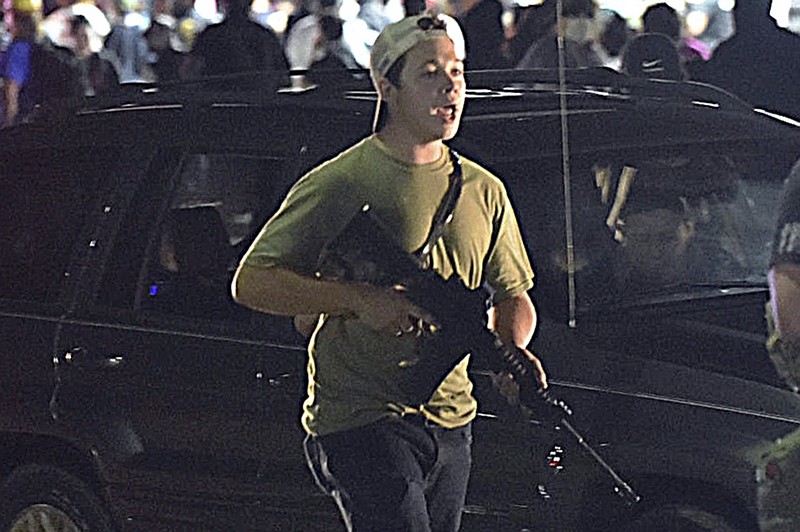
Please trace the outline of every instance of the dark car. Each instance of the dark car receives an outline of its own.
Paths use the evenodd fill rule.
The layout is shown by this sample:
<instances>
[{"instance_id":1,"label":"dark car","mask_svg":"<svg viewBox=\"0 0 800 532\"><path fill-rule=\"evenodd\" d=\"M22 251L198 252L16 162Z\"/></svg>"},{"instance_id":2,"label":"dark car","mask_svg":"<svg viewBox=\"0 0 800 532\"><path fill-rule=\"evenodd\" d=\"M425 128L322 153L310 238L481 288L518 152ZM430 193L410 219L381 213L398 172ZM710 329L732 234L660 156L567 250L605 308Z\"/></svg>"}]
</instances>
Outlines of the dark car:
<instances>
[{"instance_id":1,"label":"dark car","mask_svg":"<svg viewBox=\"0 0 800 532\"><path fill-rule=\"evenodd\" d=\"M252 312L232 302L229 285L236 263L290 186L305 170L370 132L375 97L364 75L306 90L263 93L256 77L233 89L226 80L142 88L41 113L33 122L0 132L0 176L5 198L0 220L0 530L341 530L336 507L315 485L305 466L299 417L305 386L305 342L288 319ZM800 153L800 124L755 110L718 89L697 84L634 80L602 70L571 72L561 88L552 72L473 73L462 130L452 145L505 180L538 274L532 295L539 310L539 328L533 347L549 369L552 395L572 407L570 421L597 455L593 456L563 424L554 429L549 408L525 413L498 398L480 366L473 370L482 411L475 423L474 463L463 528L467 530L636 530L665 526L672 530L756 530L754 461L766 444L800 425L800 399L780 382L765 350L766 271L782 180ZM633 504L619 496L622 479L641 497Z\"/></svg>"}]
</instances>

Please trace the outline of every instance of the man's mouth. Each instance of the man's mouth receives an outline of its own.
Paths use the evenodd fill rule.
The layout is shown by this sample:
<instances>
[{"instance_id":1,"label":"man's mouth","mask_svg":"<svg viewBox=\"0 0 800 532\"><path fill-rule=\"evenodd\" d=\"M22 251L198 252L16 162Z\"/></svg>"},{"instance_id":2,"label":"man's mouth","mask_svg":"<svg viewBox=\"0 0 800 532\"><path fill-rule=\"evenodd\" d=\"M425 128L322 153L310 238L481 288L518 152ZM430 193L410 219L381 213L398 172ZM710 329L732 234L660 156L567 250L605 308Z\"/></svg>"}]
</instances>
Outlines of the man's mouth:
<instances>
[{"instance_id":1,"label":"man's mouth","mask_svg":"<svg viewBox=\"0 0 800 532\"><path fill-rule=\"evenodd\" d=\"M457 113L457 106L454 104L433 108L431 112L432 115L436 115L440 120L447 121L452 121L456 119Z\"/></svg>"}]
</instances>

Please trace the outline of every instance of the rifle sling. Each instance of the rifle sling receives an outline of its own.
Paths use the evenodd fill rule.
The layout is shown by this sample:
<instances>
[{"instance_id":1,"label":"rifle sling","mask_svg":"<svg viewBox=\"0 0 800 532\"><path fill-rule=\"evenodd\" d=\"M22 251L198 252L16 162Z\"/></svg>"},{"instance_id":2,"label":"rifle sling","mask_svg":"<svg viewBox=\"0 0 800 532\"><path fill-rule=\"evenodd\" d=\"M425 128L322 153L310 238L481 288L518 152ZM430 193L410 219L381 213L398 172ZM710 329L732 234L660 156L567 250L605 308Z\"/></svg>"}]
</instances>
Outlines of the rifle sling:
<instances>
[{"instance_id":1,"label":"rifle sling","mask_svg":"<svg viewBox=\"0 0 800 532\"><path fill-rule=\"evenodd\" d=\"M460 156L456 151L449 149L451 162L453 168L448 178L448 188L433 218L432 225L427 238L423 246L417 251L413 253L420 265L424 267L434 246L443 233L446 225L452 218L453 211L460 196L463 182L463 175Z\"/></svg>"}]
</instances>

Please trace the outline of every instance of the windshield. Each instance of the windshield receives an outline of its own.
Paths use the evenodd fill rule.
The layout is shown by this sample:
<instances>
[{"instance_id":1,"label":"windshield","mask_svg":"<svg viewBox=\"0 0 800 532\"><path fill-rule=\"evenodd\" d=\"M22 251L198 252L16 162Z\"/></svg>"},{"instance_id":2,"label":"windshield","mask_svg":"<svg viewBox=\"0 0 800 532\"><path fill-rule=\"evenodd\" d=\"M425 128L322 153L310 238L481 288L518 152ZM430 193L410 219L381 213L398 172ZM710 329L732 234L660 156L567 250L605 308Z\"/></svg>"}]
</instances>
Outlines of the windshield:
<instances>
[{"instance_id":1,"label":"windshield","mask_svg":"<svg viewBox=\"0 0 800 532\"><path fill-rule=\"evenodd\" d=\"M571 163L571 194L573 218L575 285L579 312L610 303L625 304L699 288L766 285L766 276L783 181L792 162L789 154L783 157L768 150L737 153L696 147L578 156ZM537 301L546 310L564 311L566 305L567 269L563 182L560 161L538 161L495 169L507 182L537 274Z\"/></svg>"}]
</instances>

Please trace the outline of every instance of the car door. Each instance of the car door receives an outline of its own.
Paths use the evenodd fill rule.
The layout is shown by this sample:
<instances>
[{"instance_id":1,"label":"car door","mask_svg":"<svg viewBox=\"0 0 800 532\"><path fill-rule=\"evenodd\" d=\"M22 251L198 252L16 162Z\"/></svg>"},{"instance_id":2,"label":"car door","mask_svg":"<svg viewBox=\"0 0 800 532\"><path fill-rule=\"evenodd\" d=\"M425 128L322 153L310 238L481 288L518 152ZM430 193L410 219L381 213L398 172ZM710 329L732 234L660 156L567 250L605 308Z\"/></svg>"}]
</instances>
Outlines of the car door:
<instances>
[{"instance_id":1,"label":"car door","mask_svg":"<svg viewBox=\"0 0 800 532\"><path fill-rule=\"evenodd\" d=\"M201 149L195 150L162 150L148 155L152 161L145 173L120 187L108 210L118 213L97 245L107 247L106 260L94 266L101 272L86 289L91 295L64 327L58 343L59 388L53 402L60 419L96 449L118 517L135 527L205 529L224 527L270 530L329 528L337 516L328 499L318 492L305 467L299 418L305 379L305 342L293 329L290 319L255 313L232 302L229 283L239 257L293 180L286 157L265 153ZM320 519L323 525L299 524Z\"/></svg>"}]
</instances>

